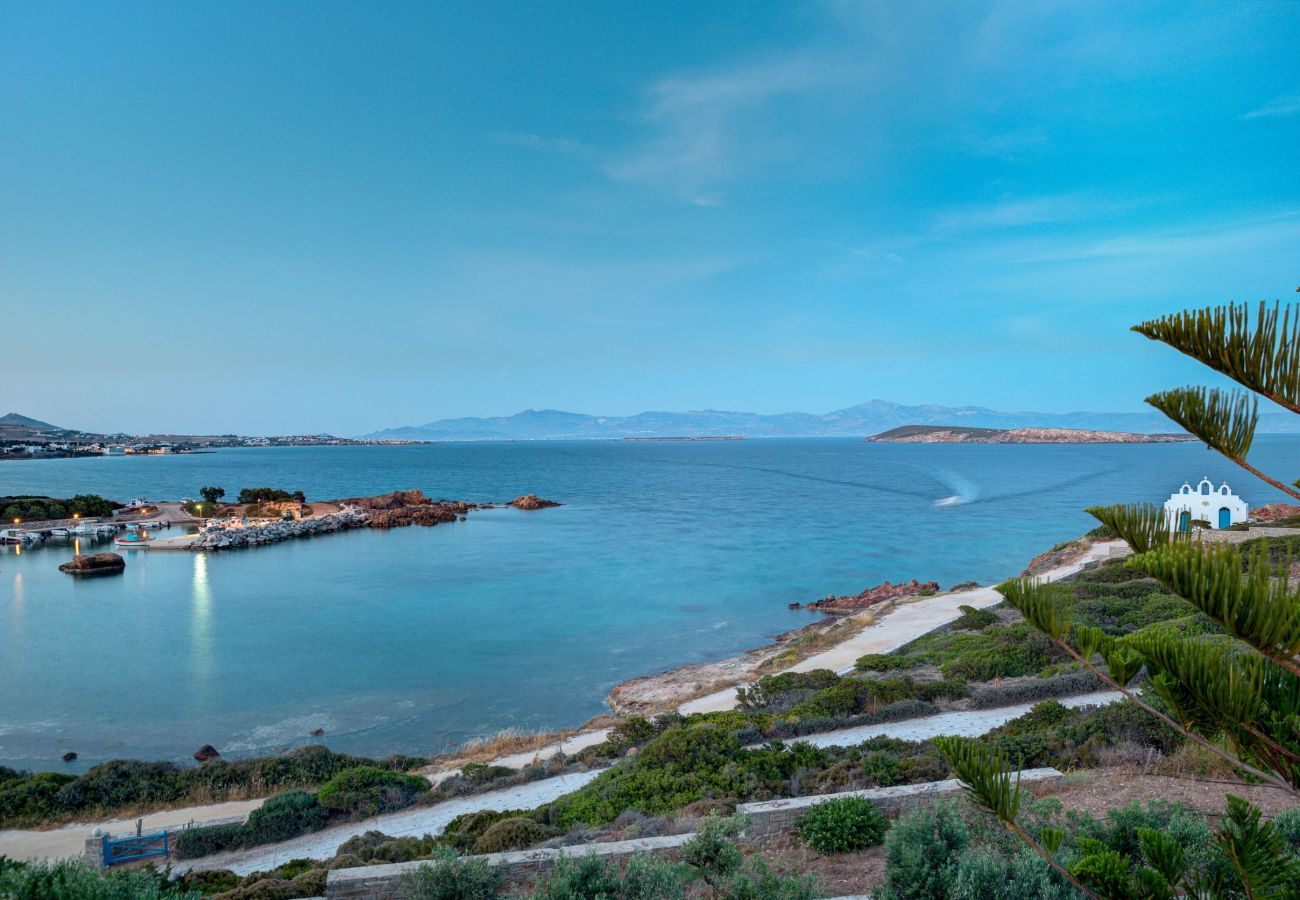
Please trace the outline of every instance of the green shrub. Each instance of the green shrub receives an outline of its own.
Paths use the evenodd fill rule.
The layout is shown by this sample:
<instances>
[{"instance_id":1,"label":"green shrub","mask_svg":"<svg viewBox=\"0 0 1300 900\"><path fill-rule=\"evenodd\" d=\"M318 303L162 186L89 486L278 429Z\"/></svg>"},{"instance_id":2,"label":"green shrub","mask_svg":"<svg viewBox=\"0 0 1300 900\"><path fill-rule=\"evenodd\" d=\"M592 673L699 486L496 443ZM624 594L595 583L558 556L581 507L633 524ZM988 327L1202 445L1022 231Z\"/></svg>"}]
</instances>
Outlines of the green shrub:
<instances>
[{"instance_id":1,"label":"green shrub","mask_svg":"<svg viewBox=\"0 0 1300 900\"><path fill-rule=\"evenodd\" d=\"M1273 821L1278 830L1286 840L1294 853L1300 854L1300 807L1292 807L1277 814Z\"/></svg>"},{"instance_id":2,"label":"green shrub","mask_svg":"<svg viewBox=\"0 0 1300 900\"><path fill-rule=\"evenodd\" d=\"M527 848L552 836L556 832L528 817L517 816L499 820L486 829L473 845L472 852L476 854L494 853Z\"/></svg>"},{"instance_id":3,"label":"green shrub","mask_svg":"<svg viewBox=\"0 0 1300 900\"><path fill-rule=\"evenodd\" d=\"M409 900L488 900L495 897L504 883L504 873L490 866L482 859L463 859L451 854L446 854L427 865L420 866L402 876L401 881L405 897Z\"/></svg>"},{"instance_id":4,"label":"green shrub","mask_svg":"<svg viewBox=\"0 0 1300 900\"><path fill-rule=\"evenodd\" d=\"M952 623L952 627L959 630L979 631L998 622L999 618L997 614L989 610L982 610L966 605L959 605L959 609L963 614Z\"/></svg>"},{"instance_id":5,"label":"green shrub","mask_svg":"<svg viewBox=\"0 0 1300 900\"><path fill-rule=\"evenodd\" d=\"M246 834L245 846L277 842L324 828L328 821L329 813L319 802L315 794L304 790L292 790L268 798L261 806L251 812L244 827Z\"/></svg>"},{"instance_id":6,"label":"green shrub","mask_svg":"<svg viewBox=\"0 0 1300 900\"><path fill-rule=\"evenodd\" d=\"M66 860L52 863L0 864L0 896L8 900L199 900L201 894L170 884L164 874L147 870L114 871L101 874L79 861Z\"/></svg>"},{"instance_id":7,"label":"green shrub","mask_svg":"<svg viewBox=\"0 0 1300 900\"><path fill-rule=\"evenodd\" d=\"M360 766L345 770L334 776L321 787L317 795L318 802L327 809L353 817L367 817L409 806L419 796L432 790L428 780L420 776L408 775L370 766Z\"/></svg>"},{"instance_id":8,"label":"green shrub","mask_svg":"<svg viewBox=\"0 0 1300 900\"><path fill-rule=\"evenodd\" d=\"M725 880L740 869L743 859L734 842L747 824L743 816L733 816L725 819L711 817L698 827L695 836L682 846L681 861L696 870L703 879L716 890Z\"/></svg>"},{"instance_id":9,"label":"green shrub","mask_svg":"<svg viewBox=\"0 0 1300 900\"><path fill-rule=\"evenodd\" d=\"M673 864L649 855L637 855L629 859L621 872L617 865L595 856L573 857L561 856L541 887L533 896L537 900L593 900L598 897L607 900L671 900L684 896L687 871L685 867Z\"/></svg>"},{"instance_id":10,"label":"green shrub","mask_svg":"<svg viewBox=\"0 0 1300 900\"><path fill-rule=\"evenodd\" d=\"M725 900L810 900L817 895L817 881L815 877L792 873L782 875L774 874L761 856L752 856L719 895Z\"/></svg>"},{"instance_id":11,"label":"green shrub","mask_svg":"<svg viewBox=\"0 0 1300 900\"><path fill-rule=\"evenodd\" d=\"M868 654L858 658L855 664L855 668L860 671L885 672L906 669L916 668L924 664L924 660L918 657L896 653L886 654Z\"/></svg>"},{"instance_id":12,"label":"green shrub","mask_svg":"<svg viewBox=\"0 0 1300 900\"><path fill-rule=\"evenodd\" d=\"M996 897L1016 898L1016 900L1074 900L1080 895L1049 867L1047 863L1031 851L1025 850L1008 858L988 847L982 847L962 856L958 864L951 890L947 896L952 900L985 900Z\"/></svg>"},{"instance_id":13,"label":"green shrub","mask_svg":"<svg viewBox=\"0 0 1300 900\"><path fill-rule=\"evenodd\" d=\"M870 800L858 797L846 797L825 801L814 805L799 819L797 827L801 839L815 850L822 854L851 852L881 843L888 827L885 817Z\"/></svg>"},{"instance_id":14,"label":"green shrub","mask_svg":"<svg viewBox=\"0 0 1300 900\"><path fill-rule=\"evenodd\" d=\"M172 840L172 854L179 859L193 859L229 850L238 849L245 846L245 832L243 824L223 824L209 826L188 828L176 833Z\"/></svg>"},{"instance_id":15,"label":"green shrub","mask_svg":"<svg viewBox=\"0 0 1300 900\"><path fill-rule=\"evenodd\" d=\"M949 897L955 883L960 858L970 843L970 835L965 823L953 804L941 802L919 808L902 816L893 824L885 838L885 883L879 895L886 900L938 900Z\"/></svg>"}]
</instances>

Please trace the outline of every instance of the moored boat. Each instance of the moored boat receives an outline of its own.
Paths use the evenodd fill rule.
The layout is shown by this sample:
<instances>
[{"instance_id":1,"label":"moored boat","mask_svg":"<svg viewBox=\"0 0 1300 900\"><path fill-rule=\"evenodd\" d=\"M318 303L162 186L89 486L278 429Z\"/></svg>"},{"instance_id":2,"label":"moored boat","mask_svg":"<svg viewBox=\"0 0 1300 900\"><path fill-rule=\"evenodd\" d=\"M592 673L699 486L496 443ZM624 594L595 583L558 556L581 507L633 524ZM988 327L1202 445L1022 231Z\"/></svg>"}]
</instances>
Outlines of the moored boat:
<instances>
[{"instance_id":1,"label":"moored boat","mask_svg":"<svg viewBox=\"0 0 1300 900\"><path fill-rule=\"evenodd\" d=\"M151 540L147 532L141 529L130 527L126 533L120 536L114 538L114 544L119 547L139 549L147 549Z\"/></svg>"}]
</instances>

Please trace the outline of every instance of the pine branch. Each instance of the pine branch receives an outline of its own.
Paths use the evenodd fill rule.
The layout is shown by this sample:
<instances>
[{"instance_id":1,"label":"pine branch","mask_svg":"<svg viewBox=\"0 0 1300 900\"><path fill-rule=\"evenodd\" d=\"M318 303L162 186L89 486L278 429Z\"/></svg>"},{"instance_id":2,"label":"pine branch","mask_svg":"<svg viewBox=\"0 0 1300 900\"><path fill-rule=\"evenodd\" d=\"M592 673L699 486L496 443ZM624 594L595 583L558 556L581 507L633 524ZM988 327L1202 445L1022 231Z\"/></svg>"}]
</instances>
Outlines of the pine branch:
<instances>
[{"instance_id":1,"label":"pine branch","mask_svg":"<svg viewBox=\"0 0 1300 900\"><path fill-rule=\"evenodd\" d=\"M1147 403L1158 409L1179 425L1225 457L1278 490L1300 500L1300 491L1261 472L1248 462L1247 457L1258 421L1258 399L1240 391L1229 392L1201 387L1184 387L1157 393L1146 398Z\"/></svg>"},{"instance_id":2,"label":"pine branch","mask_svg":"<svg viewBox=\"0 0 1300 900\"><path fill-rule=\"evenodd\" d=\"M1258 399L1242 391L1229 392L1216 389L1192 386L1167 390L1147 397L1145 402L1157 409L1212 448L1231 458L1246 458L1251 446L1258 421Z\"/></svg>"},{"instance_id":3,"label":"pine branch","mask_svg":"<svg viewBox=\"0 0 1300 900\"><path fill-rule=\"evenodd\" d=\"M1172 347L1292 411L1300 414L1300 318L1289 305L1283 310L1277 303L1270 311L1262 301L1253 324L1246 303L1176 313L1133 326L1132 330Z\"/></svg>"},{"instance_id":4,"label":"pine branch","mask_svg":"<svg viewBox=\"0 0 1300 900\"><path fill-rule=\"evenodd\" d=\"M1246 642L1292 674L1300 678L1300 666L1295 659L1300 650L1300 594L1290 591L1287 578L1289 572L1275 571L1261 547L1248 559L1233 547L1212 547L1183 543L1166 545L1133 557L1128 564L1146 572L1201 611L1231 634Z\"/></svg>"},{"instance_id":5,"label":"pine branch","mask_svg":"<svg viewBox=\"0 0 1300 900\"><path fill-rule=\"evenodd\" d=\"M1080 629L1080 639L1088 645L1089 652L1087 658L1065 639L1069 631L1072 614L1069 604L1059 586L1050 585L1030 578L1021 578L999 585L997 589L1029 622L1046 635L1060 648L1129 700L1173 729L1233 766L1294 795L1300 795L1296 786L1275 774L1264 771L1227 752L1201 735L1152 707L1108 672L1104 672L1089 660L1093 652L1112 653L1115 642L1093 629ZM1240 695L1229 692L1221 698L1224 705L1239 710L1246 710L1260 705L1256 694L1243 699ZM1172 650L1164 655L1165 660L1175 660L1177 652Z\"/></svg>"}]
</instances>

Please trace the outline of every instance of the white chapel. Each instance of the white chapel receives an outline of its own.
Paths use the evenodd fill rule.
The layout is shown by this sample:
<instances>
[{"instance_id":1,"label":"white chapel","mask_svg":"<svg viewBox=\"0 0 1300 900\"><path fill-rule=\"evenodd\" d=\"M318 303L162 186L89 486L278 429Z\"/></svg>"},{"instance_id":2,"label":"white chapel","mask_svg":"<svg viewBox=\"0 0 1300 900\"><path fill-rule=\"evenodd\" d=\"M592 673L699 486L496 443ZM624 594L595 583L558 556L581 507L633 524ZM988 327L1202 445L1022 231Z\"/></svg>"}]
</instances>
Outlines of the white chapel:
<instances>
[{"instance_id":1,"label":"white chapel","mask_svg":"<svg viewBox=\"0 0 1300 900\"><path fill-rule=\"evenodd\" d=\"M1246 523L1248 516L1249 504L1233 493L1225 481L1216 489L1208 478L1203 477L1194 490L1188 481L1164 503L1165 514L1173 529L1180 531L1190 531L1194 522L1208 522L1211 528L1225 529L1233 524Z\"/></svg>"}]
</instances>

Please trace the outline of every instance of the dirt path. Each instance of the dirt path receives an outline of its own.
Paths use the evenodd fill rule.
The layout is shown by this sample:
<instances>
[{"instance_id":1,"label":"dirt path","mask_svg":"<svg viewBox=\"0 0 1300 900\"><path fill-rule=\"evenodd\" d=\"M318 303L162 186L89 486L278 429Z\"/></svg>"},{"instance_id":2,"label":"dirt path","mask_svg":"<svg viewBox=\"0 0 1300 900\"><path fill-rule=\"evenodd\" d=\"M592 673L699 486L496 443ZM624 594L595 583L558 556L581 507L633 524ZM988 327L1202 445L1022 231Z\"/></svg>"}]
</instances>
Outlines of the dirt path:
<instances>
[{"instance_id":1,"label":"dirt path","mask_svg":"<svg viewBox=\"0 0 1300 900\"><path fill-rule=\"evenodd\" d=\"M155 832L167 828L173 828L197 821L210 821L244 817L263 803L264 799L253 799L159 811L137 817L117 819L95 823L74 823L50 830L0 830L0 856L26 860L80 856L84 848L84 842L96 828L108 833L122 835L135 834L136 818L143 819L143 833Z\"/></svg>"}]
</instances>

